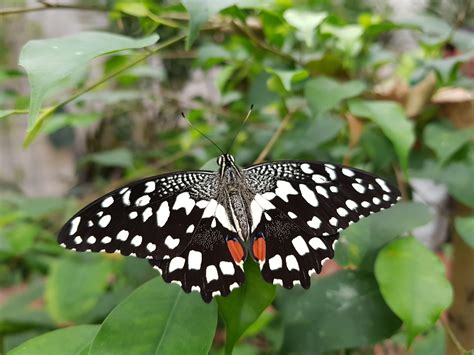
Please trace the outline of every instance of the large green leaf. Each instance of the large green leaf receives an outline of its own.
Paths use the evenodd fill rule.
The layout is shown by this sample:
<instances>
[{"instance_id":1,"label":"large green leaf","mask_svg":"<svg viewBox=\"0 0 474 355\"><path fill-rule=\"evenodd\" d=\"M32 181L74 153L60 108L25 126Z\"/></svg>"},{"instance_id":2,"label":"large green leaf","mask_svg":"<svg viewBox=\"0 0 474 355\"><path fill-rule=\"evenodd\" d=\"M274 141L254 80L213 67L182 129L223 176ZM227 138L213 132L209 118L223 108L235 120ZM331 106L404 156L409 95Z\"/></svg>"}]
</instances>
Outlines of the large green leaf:
<instances>
[{"instance_id":1,"label":"large green leaf","mask_svg":"<svg viewBox=\"0 0 474 355\"><path fill-rule=\"evenodd\" d=\"M283 344L282 353L316 354L327 351L348 348L366 346L391 336L400 327L401 322L386 305L378 289L377 283L370 273L347 271L340 271L332 275L317 280L309 290L299 290L283 291L287 297L278 297L278 304L282 311L285 330Z\"/></svg>"},{"instance_id":2,"label":"large green leaf","mask_svg":"<svg viewBox=\"0 0 474 355\"><path fill-rule=\"evenodd\" d=\"M375 275L383 296L389 306L404 322L408 336L408 343L411 343L415 336L431 328L440 316L443 311L449 307L452 301L452 290L450 284L446 278L442 262L429 250L412 236L393 241L380 252L375 263Z\"/></svg>"},{"instance_id":3,"label":"large green leaf","mask_svg":"<svg viewBox=\"0 0 474 355\"><path fill-rule=\"evenodd\" d=\"M27 341L14 349L7 354L12 355L39 355L50 354L73 355L78 355L82 353L86 350L98 331L99 327L98 325L80 325L78 326L70 327L53 331L34 338Z\"/></svg>"},{"instance_id":4,"label":"large green leaf","mask_svg":"<svg viewBox=\"0 0 474 355\"><path fill-rule=\"evenodd\" d=\"M385 244L398 236L430 221L432 217L430 211L424 204L413 202L400 202L391 208L365 218L343 231L337 247L335 259L339 265L346 266L360 266L363 261L369 257L373 257L375 252Z\"/></svg>"},{"instance_id":5,"label":"large green leaf","mask_svg":"<svg viewBox=\"0 0 474 355\"><path fill-rule=\"evenodd\" d=\"M55 90L63 87L64 81L79 71L83 70L90 60L100 56L122 50L141 48L152 45L159 40L159 36L155 34L141 39L135 39L120 35L103 32L83 32L73 35L57 38L30 41L22 48L19 63L27 72L31 88L30 112L28 128L30 132L35 125L43 102L48 95Z\"/></svg>"},{"instance_id":6,"label":"large green leaf","mask_svg":"<svg viewBox=\"0 0 474 355\"><path fill-rule=\"evenodd\" d=\"M427 146L431 148L435 152L439 159L441 164L446 162L461 148L470 141L474 141L474 128L462 129L457 130L438 123L434 123L427 126L424 131L424 140Z\"/></svg>"},{"instance_id":7,"label":"large green leaf","mask_svg":"<svg viewBox=\"0 0 474 355\"><path fill-rule=\"evenodd\" d=\"M356 116L368 118L377 124L394 146L401 166L406 175L407 175L409 153L411 148L415 141L414 125L406 116L402 108L398 103L390 101L378 101L352 100L349 103L349 110Z\"/></svg>"},{"instance_id":8,"label":"large green leaf","mask_svg":"<svg viewBox=\"0 0 474 355\"><path fill-rule=\"evenodd\" d=\"M325 12L315 12L306 10L289 8L291 9L286 10L283 15L285 20L292 26L300 31L303 37L305 42L308 47L312 47L314 44L315 29L327 18L328 14Z\"/></svg>"},{"instance_id":9,"label":"large green leaf","mask_svg":"<svg viewBox=\"0 0 474 355\"><path fill-rule=\"evenodd\" d=\"M220 313L226 325L226 354L231 354L236 343L245 331L258 319L261 314L271 303L275 296L275 286L264 281L258 266L253 260L248 259L245 265L245 283L239 288L235 290L227 297L221 297L217 298Z\"/></svg>"},{"instance_id":10,"label":"large green leaf","mask_svg":"<svg viewBox=\"0 0 474 355\"><path fill-rule=\"evenodd\" d=\"M474 248L474 216L469 216L471 217L457 217L455 220L455 225L456 229L459 234L468 245L472 248Z\"/></svg>"},{"instance_id":11,"label":"large green leaf","mask_svg":"<svg viewBox=\"0 0 474 355\"><path fill-rule=\"evenodd\" d=\"M146 283L136 290L124 301L112 311L103 323L90 349L89 355L126 354L142 355L155 354L207 354L210 348L217 324L217 311L215 303L205 304L197 293L185 294L178 286L165 283L158 277Z\"/></svg>"},{"instance_id":12,"label":"large green leaf","mask_svg":"<svg viewBox=\"0 0 474 355\"><path fill-rule=\"evenodd\" d=\"M107 284L107 279L111 269L108 261L103 259L95 258L91 258L91 260L85 260L78 258L65 258L54 263L47 281L46 290L46 298L48 311L57 322L74 321L79 321L84 317L93 309L105 291Z\"/></svg>"},{"instance_id":13,"label":"large green leaf","mask_svg":"<svg viewBox=\"0 0 474 355\"><path fill-rule=\"evenodd\" d=\"M305 97L314 116L318 116L330 110L337 108L342 100L354 97L360 95L366 88L365 84L360 81L339 82L326 77L318 77L320 78L313 79L307 82L305 88Z\"/></svg>"}]
</instances>

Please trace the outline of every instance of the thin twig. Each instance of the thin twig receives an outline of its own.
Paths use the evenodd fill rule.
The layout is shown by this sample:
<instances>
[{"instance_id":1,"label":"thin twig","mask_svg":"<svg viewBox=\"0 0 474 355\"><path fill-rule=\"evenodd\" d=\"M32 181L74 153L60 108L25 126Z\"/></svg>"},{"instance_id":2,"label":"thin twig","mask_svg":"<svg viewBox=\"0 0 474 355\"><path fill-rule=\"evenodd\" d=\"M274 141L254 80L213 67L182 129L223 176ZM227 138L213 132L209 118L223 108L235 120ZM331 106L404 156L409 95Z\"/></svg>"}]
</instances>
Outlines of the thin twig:
<instances>
[{"instance_id":1,"label":"thin twig","mask_svg":"<svg viewBox=\"0 0 474 355\"><path fill-rule=\"evenodd\" d=\"M460 354L465 355L469 355L471 351L466 350L457 338L456 336L449 325L448 321L446 321L442 316L440 319L443 326L445 330L449 336L451 340L458 350Z\"/></svg>"},{"instance_id":2,"label":"thin twig","mask_svg":"<svg viewBox=\"0 0 474 355\"><path fill-rule=\"evenodd\" d=\"M249 27L243 24L233 20L232 24L239 30L252 40L256 46L262 49L270 52L282 58L293 62L295 60L292 56L288 54L283 52L276 48L271 46L262 40L256 35L253 32Z\"/></svg>"},{"instance_id":3,"label":"thin twig","mask_svg":"<svg viewBox=\"0 0 474 355\"><path fill-rule=\"evenodd\" d=\"M60 108L73 101L82 95L92 90L129 69L153 55L162 49L167 47L183 39L188 35L185 34L180 34L159 45L152 50L144 54L115 71L103 77L94 83L81 89L66 99L45 111L38 118L32 129L28 132L23 145L28 146L39 131L45 120L52 114Z\"/></svg>"},{"instance_id":4,"label":"thin twig","mask_svg":"<svg viewBox=\"0 0 474 355\"><path fill-rule=\"evenodd\" d=\"M409 197L407 185L406 181L402 173L398 167L394 165L393 168L397 182L398 187L401 193L402 199L407 200L409 199Z\"/></svg>"},{"instance_id":5,"label":"thin twig","mask_svg":"<svg viewBox=\"0 0 474 355\"><path fill-rule=\"evenodd\" d=\"M104 7L98 7L82 5L73 5L54 3L50 3L47 1L38 1L39 5L29 7L15 8L10 8L0 9L0 16L5 15L18 14L23 13L34 12L52 9L77 10L88 11L97 11L101 12L108 11L108 9Z\"/></svg>"},{"instance_id":6,"label":"thin twig","mask_svg":"<svg viewBox=\"0 0 474 355\"><path fill-rule=\"evenodd\" d=\"M287 113L281 122L278 128L260 153L254 162L254 164L257 164L262 163L270 152L273 147L284 131L289 123L291 118L295 111L288 111Z\"/></svg>"}]
</instances>

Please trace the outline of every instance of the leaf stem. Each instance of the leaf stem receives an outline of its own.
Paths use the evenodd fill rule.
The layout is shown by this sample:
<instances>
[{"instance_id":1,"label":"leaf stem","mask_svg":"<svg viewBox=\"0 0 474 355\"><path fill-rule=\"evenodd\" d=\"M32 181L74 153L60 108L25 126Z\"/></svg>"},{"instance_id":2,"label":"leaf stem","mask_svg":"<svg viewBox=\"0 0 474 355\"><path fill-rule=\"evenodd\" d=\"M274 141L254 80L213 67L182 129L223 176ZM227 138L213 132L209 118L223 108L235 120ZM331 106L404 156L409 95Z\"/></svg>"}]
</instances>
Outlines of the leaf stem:
<instances>
[{"instance_id":1,"label":"leaf stem","mask_svg":"<svg viewBox=\"0 0 474 355\"><path fill-rule=\"evenodd\" d=\"M448 321L441 317L440 319L442 324L445 329L451 340L458 350L460 354L465 355L469 355L471 351L466 350L457 338L450 326Z\"/></svg>"},{"instance_id":2,"label":"leaf stem","mask_svg":"<svg viewBox=\"0 0 474 355\"><path fill-rule=\"evenodd\" d=\"M54 9L76 10L89 11L96 11L101 12L108 11L106 7L101 7L81 5L72 5L55 3L51 3L45 0L38 1L39 5L29 7L15 8L10 8L0 9L0 16L24 13L41 11L45 10Z\"/></svg>"},{"instance_id":3,"label":"leaf stem","mask_svg":"<svg viewBox=\"0 0 474 355\"><path fill-rule=\"evenodd\" d=\"M285 130L289 123L293 114L297 111L297 109L293 111L288 111L287 113L284 117L279 126L273 135L267 143L254 162L254 164L257 164L262 163L270 152L273 147Z\"/></svg>"},{"instance_id":4,"label":"leaf stem","mask_svg":"<svg viewBox=\"0 0 474 355\"><path fill-rule=\"evenodd\" d=\"M57 110L84 94L92 90L129 69L155 54L159 51L183 39L188 35L184 34L180 34L172 38L157 46L153 49L142 55L113 72L103 77L90 85L83 88L64 100L48 109L43 111L32 128L32 129L28 131L23 144L24 147L29 146L40 130L46 119L50 116Z\"/></svg>"}]
</instances>

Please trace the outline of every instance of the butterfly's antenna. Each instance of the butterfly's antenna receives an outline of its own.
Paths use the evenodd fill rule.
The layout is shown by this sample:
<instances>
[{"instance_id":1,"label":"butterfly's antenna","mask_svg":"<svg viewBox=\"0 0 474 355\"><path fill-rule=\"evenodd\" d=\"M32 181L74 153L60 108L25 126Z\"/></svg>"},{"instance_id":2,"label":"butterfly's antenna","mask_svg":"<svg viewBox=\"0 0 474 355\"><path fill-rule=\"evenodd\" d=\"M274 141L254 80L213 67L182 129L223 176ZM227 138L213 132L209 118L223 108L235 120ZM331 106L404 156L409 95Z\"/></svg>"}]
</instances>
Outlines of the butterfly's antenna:
<instances>
[{"instance_id":1,"label":"butterfly's antenna","mask_svg":"<svg viewBox=\"0 0 474 355\"><path fill-rule=\"evenodd\" d=\"M227 150L228 153L230 153L230 151L234 144L238 135L245 125L251 114L253 109L254 105L252 104L245 118L242 122L239 128L233 138L228 149Z\"/></svg>"},{"instance_id":2,"label":"butterfly's antenna","mask_svg":"<svg viewBox=\"0 0 474 355\"><path fill-rule=\"evenodd\" d=\"M211 139L209 137L196 127L191 124L191 123L186 117L182 111L181 114L181 115L190 127L195 130L205 138L216 147L217 147L220 152L224 155L225 155L224 151Z\"/></svg>"}]
</instances>

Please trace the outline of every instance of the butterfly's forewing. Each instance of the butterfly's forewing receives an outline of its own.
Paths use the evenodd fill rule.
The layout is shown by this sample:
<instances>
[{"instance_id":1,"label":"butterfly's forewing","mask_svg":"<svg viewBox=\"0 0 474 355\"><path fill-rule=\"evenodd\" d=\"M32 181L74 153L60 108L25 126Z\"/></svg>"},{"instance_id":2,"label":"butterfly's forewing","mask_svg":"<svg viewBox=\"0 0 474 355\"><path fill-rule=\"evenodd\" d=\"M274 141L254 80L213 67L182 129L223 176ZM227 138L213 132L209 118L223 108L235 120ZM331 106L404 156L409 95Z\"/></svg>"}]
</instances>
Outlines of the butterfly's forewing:
<instances>
[{"instance_id":1,"label":"butterfly's forewing","mask_svg":"<svg viewBox=\"0 0 474 355\"><path fill-rule=\"evenodd\" d=\"M246 179L255 196L251 204L253 222L251 229L253 242L262 236L265 241L266 251L265 260L260 261L263 275L268 282L281 283L286 287L292 287L296 280L300 282L304 287L309 286L309 275L315 271L319 273L324 260L334 256L333 245L338 236L338 232L364 217L389 207L398 201L400 197L399 191L384 180L359 170L328 163L283 161L261 164L245 169ZM253 248L254 258L258 259Z\"/></svg>"},{"instance_id":2,"label":"butterfly's forewing","mask_svg":"<svg viewBox=\"0 0 474 355\"><path fill-rule=\"evenodd\" d=\"M96 200L81 210L66 223L59 234L58 241L62 246L72 250L83 251L118 253L146 258L154 258L158 259L178 255L186 248L200 221L206 207L214 196L215 173L203 172L186 172L161 175L138 181L130 185L118 189Z\"/></svg>"}]
</instances>

